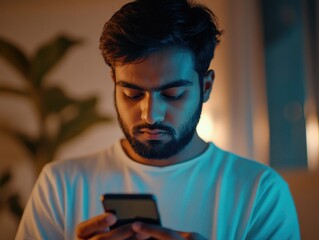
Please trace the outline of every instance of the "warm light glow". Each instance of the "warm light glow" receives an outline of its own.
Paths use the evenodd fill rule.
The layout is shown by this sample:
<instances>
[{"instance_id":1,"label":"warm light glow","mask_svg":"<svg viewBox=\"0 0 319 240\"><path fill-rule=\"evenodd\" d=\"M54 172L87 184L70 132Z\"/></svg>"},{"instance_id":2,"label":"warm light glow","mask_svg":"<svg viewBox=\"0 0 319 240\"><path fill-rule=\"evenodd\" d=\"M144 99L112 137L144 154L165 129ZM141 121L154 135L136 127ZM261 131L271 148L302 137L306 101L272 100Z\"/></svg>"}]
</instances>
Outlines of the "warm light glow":
<instances>
[{"instance_id":1,"label":"warm light glow","mask_svg":"<svg viewBox=\"0 0 319 240\"><path fill-rule=\"evenodd\" d=\"M317 114L310 114L306 119L306 126L307 144L308 164L309 171L310 170L315 170L318 168L319 162L318 164L319 158L319 132L318 119L316 115Z\"/></svg>"},{"instance_id":2,"label":"warm light glow","mask_svg":"<svg viewBox=\"0 0 319 240\"><path fill-rule=\"evenodd\" d=\"M211 115L208 113L204 111L203 111L201 115L201 117L199 123L197 127L197 131L199 135L203 140L208 141L213 141L215 137L214 127L214 123Z\"/></svg>"}]
</instances>

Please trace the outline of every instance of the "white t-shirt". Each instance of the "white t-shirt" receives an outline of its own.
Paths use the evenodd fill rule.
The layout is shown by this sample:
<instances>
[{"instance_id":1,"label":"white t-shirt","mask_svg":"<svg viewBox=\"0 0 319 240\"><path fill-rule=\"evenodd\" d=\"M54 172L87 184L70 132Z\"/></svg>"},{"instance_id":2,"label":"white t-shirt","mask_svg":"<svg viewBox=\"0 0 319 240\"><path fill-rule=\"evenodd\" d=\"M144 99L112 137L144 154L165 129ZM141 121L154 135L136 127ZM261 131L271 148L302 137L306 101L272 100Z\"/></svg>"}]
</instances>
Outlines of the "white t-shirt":
<instances>
[{"instance_id":1,"label":"white t-shirt","mask_svg":"<svg viewBox=\"0 0 319 240\"><path fill-rule=\"evenodd\" d=\"M126 155L119 141L106 151L80 159L54 162L45 166L36 183L24 212L17 234L16 239L76 239L75 230L77 224L102 213L103 209L100 199L101 195L107 193L153 193L157 199L162 225L175 230L199 233L208 239L276 239L280 240L289 239L300 239L298 222L295 207L287 184L274 170L262 164L248 160L222 150L211 142L206 151L199 156L186 162L164 167L157 167L145 165L135 162Z\"/></svg>"}]
</instances>

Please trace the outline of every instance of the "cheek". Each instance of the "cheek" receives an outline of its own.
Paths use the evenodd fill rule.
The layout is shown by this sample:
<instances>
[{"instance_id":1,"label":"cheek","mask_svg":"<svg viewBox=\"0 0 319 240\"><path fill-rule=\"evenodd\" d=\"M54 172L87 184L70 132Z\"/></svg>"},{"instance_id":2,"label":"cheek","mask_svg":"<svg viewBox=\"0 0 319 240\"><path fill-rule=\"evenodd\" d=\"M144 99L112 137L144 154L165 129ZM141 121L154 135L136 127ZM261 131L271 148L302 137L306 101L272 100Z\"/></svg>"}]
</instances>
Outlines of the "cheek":
<instances>
[{"instance_id":1,"label":"cheek","mask_svg":"<svg viewBox=\"0 0 319 240\"><path fill-rule=\"evenodd\" d=\"M115 99L118 113L125 124L129 125L133 124L138 121L139 111L137 107L132 104L129 103L125 100L124 100L122 95L120 94L116 94Z\"/></svg>"},{"instance_id":2,"label":"cheek","mask_svg":"<svg viewBox=\"0 0 319 240\"><path fill-rule=\"evenodd\" d=\"M167 120L177 126L181 124L194 115L198 108L200 100L200 95L195 93L188 95L186 99L183 101L175 105L170 107L167 113Z\"/></svg>"}]
</instances>

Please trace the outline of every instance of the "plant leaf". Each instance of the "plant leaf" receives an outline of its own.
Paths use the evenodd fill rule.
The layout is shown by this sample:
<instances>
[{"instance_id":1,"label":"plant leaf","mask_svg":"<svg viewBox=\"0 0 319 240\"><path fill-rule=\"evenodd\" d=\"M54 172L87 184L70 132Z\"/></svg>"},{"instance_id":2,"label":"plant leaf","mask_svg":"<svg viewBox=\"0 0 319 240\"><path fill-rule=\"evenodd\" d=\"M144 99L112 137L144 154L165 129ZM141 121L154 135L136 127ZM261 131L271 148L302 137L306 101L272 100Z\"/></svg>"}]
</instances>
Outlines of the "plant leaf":
<instances>
[{"instance_id":1,"label":"plant leaf","mask_svg":"<svg viewBox=\"0 0 319 240\"><path fill-rule=\"evenodd\" d=\"M0 177L0 188L1 188L9 182L11 178L11 174L9 170L8 170L3 173L2 174Z\"/></svg>"},{"instance_id":2,"label":"plant leaf","mask_svg":"<svg viewBox=\"0 0 319 240\"><path fill-rule=\"evenodd\" d=\"M44 45L38 49L31 63L32 70L31 71L31 77L33 82L38 86L40 86L42 82L45 75L59 62L70 48L76 44L80 43L80 41L71 39L64 36L59 36L52 41Z\"/></svg>"},{"instance_id":3,"label":"plant leaf","mask_svg":"<svg viewBox=\"0 0 319 240\"><path fill-rule=\"evenodd\" d=\"M21 89L17 89L9 86L1 86L0 84L0 94L7 94L19 96L28 97L29 95L29 93Z\"/></svg>"},{"instance_id":4,"label":"plant leaf","mask_svg":"<svg viewBox=\"0 0 319 240\"><path fill-rule=\"evenodd\" d=\"M9 128L11 127L1 127L1 129L0 130L5 133L12 136L13 137L23 146L24 146L26 150L28 150L31 155L34 156L36 155L37 147L37 141L34 139L33 139L25 134L17 131L14 129Z\"/></svg>"},{"instance_id":5,"label":"plant leaf","mask_svg":"<svg viewBox=\"0 0 319 240\"><path fill-rule=\"evenodd\" d=\"M66 95L64 91L61 88L57 87L51 87L45 89L43 98L44 100L44 108L47 114L60 112L61 110L70 105L78 103L77 102L77 101L72 99Z\"/></svg>"},{"instance_id":6,"label":"plant leaf","mask_svg":"<svg viewBox=\"0 0 319 240\"><path fill-rule=\"evenodd\" d=\"M34 156L36 155L37 147L37 141L28 136L27 135L9 127L1 126L0 131L1 132L2 132L9 135L14 138L21 144Z\"/></svg>"},{"instance_id":7,"label":"plant leaf","mask_svg":"<svg viewBox=\"0 0 319 240\"><path fill-rule=\"evenodd\" d=\"M29 68L30 64L29 61L23 51L18 48L18 47L6 40L2 38L0 38L0 56L2 57L13 67L26 79L28 79L29 72Z\"/></svg>"},{"instance_id":8,"label":"plant leaf","mask_svg":"<svg viewBox=\"0 0 319 240\"><path fill-rule=\"evenodd\" d=\"M22 133L15 133L15 136L24 146L32 155L32 156L36 156L37 146L37 141Z\"/></svg>"},{"instance_id":9,"label":"plant leaf","mask_svg":"<svg viewBox=\"0 0 319 240\"><path fill-rule=\"evenodd\" d=\"M56 149L63 144L68 141L79 135L89 128L97 123L111 121L110 117L101 115L95 110L95 106L97 102L97 97L93 97L77 104L77 106L79 109L78 114L73 118L63 123L60 127L59 132L55 141L55 147Z\"/></svg>"},{"instance_id":10,"label":"plant leaf","mask_svg":"<svg viewBox=\"0 0 319 240\"><path fill-rule=\"evenodd\" d=\"M21 219L23 212L23 207L22 207L20 202L20 198L18 194L13 194L15 195L10 196L8 200L8 203L10 211L19 219Z\"/></svg>"}]
</instances>

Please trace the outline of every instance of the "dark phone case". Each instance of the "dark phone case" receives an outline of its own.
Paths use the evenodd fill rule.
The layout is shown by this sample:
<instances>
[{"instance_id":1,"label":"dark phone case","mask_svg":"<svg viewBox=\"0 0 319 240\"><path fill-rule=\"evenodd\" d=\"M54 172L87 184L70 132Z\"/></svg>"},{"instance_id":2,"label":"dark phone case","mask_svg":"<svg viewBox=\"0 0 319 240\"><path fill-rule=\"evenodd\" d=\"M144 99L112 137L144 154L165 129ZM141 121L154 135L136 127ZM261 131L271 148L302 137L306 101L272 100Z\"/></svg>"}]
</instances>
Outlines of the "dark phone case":
<instances>
[{"instance_id":1,"label":"dark phone case","mask_svg":"<svg viewBox=\"0 0 319 240\"><path fill-rule=\"evenodd\" d=\"M124 225L138 221L144 222L144 223L161 225L160 217L159 214L156 202L154 195L150 194L105 194L101 196L101 199L105 212L109 212L115 214L116 216L116 210L114 209L110 209L106 206L105 205L104 201L107 201L108 199L117 200L115 199L123 200L127 200L129 201L130 199L135 200L139 200L137 199L144 200L149 200L154 202L155 204L156 212L158 217L157 219L137 216L133 218L122 219L118 219L118 220L115 224L110 227L111 230Z\"/></svg>"},{"instance_id":2,"label":"dark phone case","mask_svg":"<svg viewBox=\"0 0 319 240\"><path fill-rule=\"evenodd\" d=\"M139 221L140 222L144 222L144 223L160 225L160 221L158 220L153 219L149 218L135 217L137 218L127 219L122 219L118 220L115 224L110 227L111 230L124 225Z\"/></svg>"}]
</instances>

